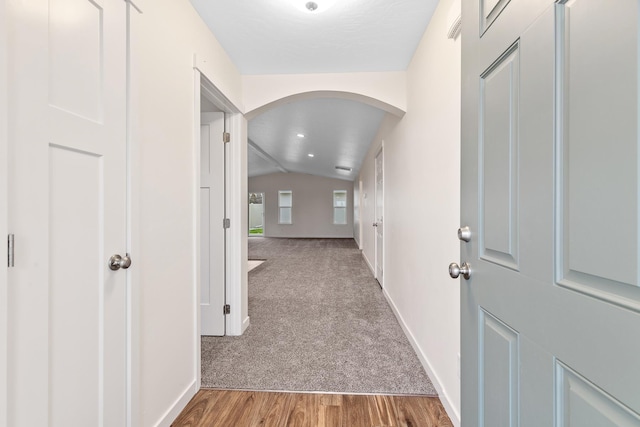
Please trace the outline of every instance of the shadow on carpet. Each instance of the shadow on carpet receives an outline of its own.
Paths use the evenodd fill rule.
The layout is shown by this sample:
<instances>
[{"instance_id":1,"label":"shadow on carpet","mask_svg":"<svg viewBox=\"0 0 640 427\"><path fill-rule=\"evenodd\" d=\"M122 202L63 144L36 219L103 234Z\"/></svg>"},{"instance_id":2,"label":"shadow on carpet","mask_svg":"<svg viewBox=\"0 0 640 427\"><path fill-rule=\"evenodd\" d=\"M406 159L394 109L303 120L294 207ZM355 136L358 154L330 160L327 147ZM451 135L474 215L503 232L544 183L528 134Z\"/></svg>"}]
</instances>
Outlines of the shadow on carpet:
<instances>
[{"instance_id":1,"label":"shadow on carpet","mask_svg":"<svg viewBox=\"0 0 640 427\"><path fill-rule=\"evenodd\" d=\"M202 386L209 388L292 391L317 391L337 393L364 393L437 395L435 390L355 244L352 239L292 239L252 238L249 242L249 258L268 260L249 273L249 312L251 324L241 337L202 337Z\"/></svg>"}]
</instances>

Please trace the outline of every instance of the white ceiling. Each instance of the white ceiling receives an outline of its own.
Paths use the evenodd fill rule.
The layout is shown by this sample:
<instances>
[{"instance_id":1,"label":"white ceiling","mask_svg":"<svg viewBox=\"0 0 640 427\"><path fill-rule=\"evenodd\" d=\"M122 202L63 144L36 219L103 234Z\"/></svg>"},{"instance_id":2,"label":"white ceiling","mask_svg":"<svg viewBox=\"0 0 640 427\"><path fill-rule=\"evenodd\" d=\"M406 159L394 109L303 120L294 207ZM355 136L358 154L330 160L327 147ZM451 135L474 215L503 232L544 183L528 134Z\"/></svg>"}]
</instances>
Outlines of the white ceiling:
<instances>
[{"instance_id":1,"label":"white ceiling","mask_svg":"<svg viewBox=\"0 0 640 427\"><path fill-rule=\"evenodd\" d=\"M381 71L401 71L406 69L437 4L438 0L331 0L336 3L324 12L308 12L303 6L309 0L190 0L242 74L280 74ZM322 7L322 0L314 0Z\"/></svg>"},{"instance_id":2,"label":"white ceiling","mask_svg":"<svg viewBox=\"0 0 640 427\"><path fill-rule=\"evenodd\" d=\"M374 137L385 114L382 110L357 102L343 99L321 98L293 102L270 110L256 117L249 122L249 176L254 176L281 171L305 173L322 176L350 180L355 180L363 159ZM335 170L335 166L351 167L352 171ZM296 136L303 133L303 138Z\"/></svg>"},{"instance_id":3,"label":"white ceiling","mask_svg":"<svg viewBox=\"0 0 640 427\"><path fill-rule=\"evenodd\" d=\"M313 0L320 6L316 12L309 12L303 6L310 0L190 0L242 74L282 74L399 71L406 70L439 0ZM384 115L382 111L367 105L351 101L324 98L297 102L277 107L251 120L249 124L249 176L255 176L284 170L352 180L357 176L362 160L368 149ZM334 170L336 165L354 167L351 173ZM329 9L322 11L326 1L334 3ZM296 133L304 133L307 137L298 141ZM314 158L307 157L308 152L314 154Z\"/></svg>"}]
</instances>

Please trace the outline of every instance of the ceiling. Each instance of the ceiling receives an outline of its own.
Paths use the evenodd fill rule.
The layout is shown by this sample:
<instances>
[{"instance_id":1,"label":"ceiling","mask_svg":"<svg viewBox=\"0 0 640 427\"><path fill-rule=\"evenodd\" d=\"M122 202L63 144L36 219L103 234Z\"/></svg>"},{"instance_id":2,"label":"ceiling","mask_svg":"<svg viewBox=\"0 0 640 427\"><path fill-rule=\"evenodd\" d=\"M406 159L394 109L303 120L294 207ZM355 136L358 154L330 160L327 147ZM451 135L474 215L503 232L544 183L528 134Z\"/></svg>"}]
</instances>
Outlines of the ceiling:
<instances>
[{"instance_id":1,"label":"ceiling","mask_svg":"<svg viewBox=\"0 0 640 427\"><path fill-rule=\"evenodd\" d=\"M357 175L363 158L367 151L385 113L381 110L355 101L340 99L320 98L294 102L270 110L256 117L249 122L249 177L276 172L296 172L328 177L344 179L352 181ZM335 168L336 166L351 168L351 172Z\"/></svg>"},{"instance_id":2,"label":"ceiling","mask_svg":"<svg viewBox=\"0 0 640 427\"><path fill-rule=\"evenodd\" d=\"M436 7L438 0L311 0L319 5L317 11L311 12L304 7L310 0L190 0L242 75L403 71L408 65ZM324 98L296 102L275 107L249 121L249 176L255 176L280 171L301 172L353 181L385 113L368 105L352 101ZM346 166L354 169L350 172L336 170L334 166ZM295 137L299 133L304 134L305 138Z\"/></svg>"}]
</instances>

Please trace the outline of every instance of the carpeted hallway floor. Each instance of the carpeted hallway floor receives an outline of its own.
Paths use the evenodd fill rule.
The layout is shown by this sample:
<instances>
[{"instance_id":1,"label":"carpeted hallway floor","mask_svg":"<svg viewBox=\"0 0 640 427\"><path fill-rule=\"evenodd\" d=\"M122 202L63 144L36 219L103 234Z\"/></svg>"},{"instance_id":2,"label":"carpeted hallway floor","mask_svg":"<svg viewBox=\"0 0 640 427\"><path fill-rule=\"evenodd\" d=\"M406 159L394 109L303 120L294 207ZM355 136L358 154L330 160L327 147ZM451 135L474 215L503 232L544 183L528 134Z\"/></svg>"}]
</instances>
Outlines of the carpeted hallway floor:
<instances>
[{"instance_id":1,"label":"carpeted hallway floor","mask_svg":"<svg viewBox=\"0 0 640 427\"><path fill-rule=\"evenodd\" d=\"M202 337L202 387L261 390L315 391L349 393L417 394L436 395L435 390L387 303L377 282L366 265L353 239L295 239L249 238L249 258L267 260L249 273L249 315L252 323L242 337Z\"/></svg>"}]
</instances>

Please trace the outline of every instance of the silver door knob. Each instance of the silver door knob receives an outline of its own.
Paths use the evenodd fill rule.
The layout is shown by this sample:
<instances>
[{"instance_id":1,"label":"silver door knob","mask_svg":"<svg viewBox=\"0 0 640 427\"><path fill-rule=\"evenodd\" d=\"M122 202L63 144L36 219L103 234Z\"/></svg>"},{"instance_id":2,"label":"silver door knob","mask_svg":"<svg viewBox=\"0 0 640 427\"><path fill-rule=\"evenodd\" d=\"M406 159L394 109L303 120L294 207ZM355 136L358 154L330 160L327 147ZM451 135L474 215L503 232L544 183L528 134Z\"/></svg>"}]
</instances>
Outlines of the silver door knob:
<instances>
[{"instance_id":1,"label":"silver door knob","mask_svg":"<svg viewBox=\"0 0 640 427\"><path fill-rule=\"evenodd\" d=\"M116 271L120 269L120 268L124 269L128 269L131 264L131 259L128 253L123 257L118 254L114 254L109 260L108 266L111 270Z\"/></svg>"},{"instance_id":2,"label":"silver door knob","mask_svg":"<svg viewBox=\"0 0 640 427\"><path fill-rule=\"evenodd\" d=\"M469 227L465 226L458 229L458 236L459 240L466 242L469 242L471 239L471 231Z\"/></svg>"},{"instance_id":3,"label":"silver door knob","mask_svg":"<svg viewBox=\"0 0 640 427\"><path fill-rule=\"evenodd\" d=\"M467 280L470 278L470 271L471 265L465 262L460 266L456 263L451 263L449 266L449 273L451 278L456 279L461 275Z\"/></svg>"}]
</instances>

